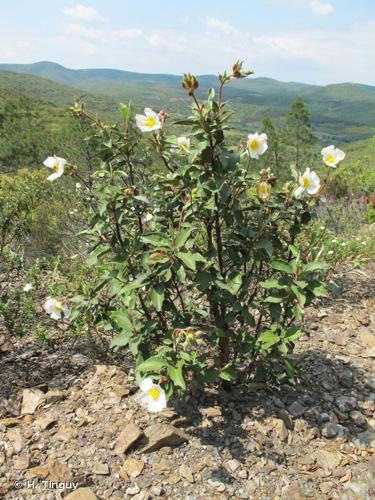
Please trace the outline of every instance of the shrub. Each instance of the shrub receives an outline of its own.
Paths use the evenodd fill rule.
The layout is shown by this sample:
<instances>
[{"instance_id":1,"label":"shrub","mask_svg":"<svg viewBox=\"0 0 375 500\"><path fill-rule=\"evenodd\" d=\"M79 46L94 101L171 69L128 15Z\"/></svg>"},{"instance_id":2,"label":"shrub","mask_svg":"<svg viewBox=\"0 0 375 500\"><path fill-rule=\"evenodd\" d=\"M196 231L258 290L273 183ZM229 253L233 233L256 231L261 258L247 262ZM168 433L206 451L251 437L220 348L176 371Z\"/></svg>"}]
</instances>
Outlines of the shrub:
<instances>
[{"instance_id":1,"label":"shrub","mask_svg":"<svg viewBox=\"0 0 375 500\"><path fill-rule=\"evenodd\" d=\"M83 183L91 202L92 219L84 234L90 239L91 253L88 262L99 276L76 297L72 317L96 327L117 332L111 343L113 349L128 348L135 358L138 381L147 375L159 379L169 397L175 389L181 394L193 380L209 384L217 380L227 383L237 379L286 381L294 378L298 371L291 355L296 341L303 331L299 325L304 309L317 297L325 296L325 288L320 279L324 265L315 254L304 250L295 240L310 222L313 208L320 196L321 186L316 174L306 169L305 174L279 187L267 168L257 173L253 163L267 148L266 135L251 134L238 151L225 141L230 114L223 100L223 89L232 77L241 78L248 75L238 61L231 72L220 74L217 100L213 88L204 102L198 101L194 92L200 83L190 74L184 76L183 86L193 101L191 117L175 123L189 131L184 138L167 134L168 115L163 111L158 114L147 108L144 115L136 115L134 124L130 105L122 105L123 123L109 126L87 113L81 103L75 104L74 113L92 122L96 138L101 137L101 165L90 177L83 178L77 167L67 164L64 169Z\"/></svg>"}]
</instances>

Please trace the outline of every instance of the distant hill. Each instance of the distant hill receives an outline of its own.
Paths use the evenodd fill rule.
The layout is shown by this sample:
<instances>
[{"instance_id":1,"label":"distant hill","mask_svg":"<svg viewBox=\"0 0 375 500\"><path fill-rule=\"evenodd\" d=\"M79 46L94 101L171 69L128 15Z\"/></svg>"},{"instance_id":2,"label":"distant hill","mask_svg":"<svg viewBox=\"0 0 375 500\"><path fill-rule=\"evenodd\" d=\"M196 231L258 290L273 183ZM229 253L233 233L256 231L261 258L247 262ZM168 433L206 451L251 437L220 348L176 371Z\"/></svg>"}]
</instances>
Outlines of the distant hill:
<instances>
[{"instance_id":1,"label":"distant hill","mask_svg":"<svg viewBox=\"0 0 375 500\"><path fill-rule=\"evenodd\" d=\"M178 117L188 112L189 104L185 93L181 87L181 77L176 75L136 73L111 69L69 69L53 62L40 62L28 65L0 64L0 84L6 80L6 85L20 91L59 105L66 106L72 102L73 98L83 94L88 106L99 113L112 114L118 109L118 102L132 100L137 110L147 105L159 109L164 108ZM225 95L231 102L231 107L235 110L234 121L235 126L245 128L259 127L265 113L281 121L285 117L295 97L301 96L307 104L311 112L315 133L324 141L348 142L365 138L371 136L371 128L375 126L375 113L370 111L375 109L375 87L351 83L320 86L291 82L282 82L267 78L250 78L242 80L235 80L227 87ZM217 77L213 75L200 75L200 94L205 93L210 86L216 86Z\"/></svg>"}]
</instances>

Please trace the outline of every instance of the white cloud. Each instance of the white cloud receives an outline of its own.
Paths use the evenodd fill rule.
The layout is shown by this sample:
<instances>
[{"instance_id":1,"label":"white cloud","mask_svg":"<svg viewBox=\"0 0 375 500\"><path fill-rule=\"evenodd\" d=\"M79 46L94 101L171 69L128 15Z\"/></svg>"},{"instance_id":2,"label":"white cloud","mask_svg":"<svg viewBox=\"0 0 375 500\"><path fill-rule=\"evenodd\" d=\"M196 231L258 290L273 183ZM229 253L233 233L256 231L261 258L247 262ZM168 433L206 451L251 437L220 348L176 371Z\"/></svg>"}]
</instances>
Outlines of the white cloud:
<instances>
[{"instance_id":1,"label":"white cloud","mask_svg":"<svg viewBox=\"0 0 375 500\"><path fill-rule=\"evenodd\" d=\"M103 41L103 32L94 28L88 27L83 24L77 23L72 23L64 26L64 30L67 34L72 35L78 36L78 37L90 40L97 41Z\"/></svg>"},{"instance_id":2,"label":"white cloud","mask_svg":"<svg viewBox=\"0 0 375 500\"><path fill-rule=\"evenodd\" d=\"M77 21L84 22L91 22L104 21L105 19L95 8L78 4L74 7L67 7L62 9L62 12L66 15L72 18Z\"/></svg>"},{"instance_id":3,"label":"white cloud","mask_svg":"<svg viewBox=\"0 0 375 500\"><path fill-rule=\"evenodd\" d=\"M316 15L323 16L331 14L334 12L334 8L332 4L330 3L321 2L320 0L312 0L309 5L312 10Z\"/></svg>"},{"instance_id":4,"label":"white cloud","mask_svg":"<svg viewBox=\"0 0 375 500\"><path fill-rule=\"evenodd\" d=\"M214 17L206 17L206 25L209 30L216 30L227 35L235 33L237 31L230 23L226 21L222 21Z\"/></svg>"},{"instance_id":5,"label":"white cloud","mask_svg":"<svg viewBox=\"0 0 375 500\"><path fill-rule=\"evenodd\" d=\"M275 4L284 5L291 7L300 8L306 8L310 10L313 14L319 16L323 16L331 14L335 11L334 7L331 3L319 0L268 0L268 3L275 5Z\"/></svg>"},{"instance_id":6,"label":"white cloud","mask_svg":"<svg viewBox=\"0 0 375 500\"><path fill-rule=\"evenodd\" d=\"M112 32L113 36L116 37L124 39L131 39L139 37L143 34L142 30L135 28L128 28L130 29L125 29Z\"/></svg>"}]
</instances>

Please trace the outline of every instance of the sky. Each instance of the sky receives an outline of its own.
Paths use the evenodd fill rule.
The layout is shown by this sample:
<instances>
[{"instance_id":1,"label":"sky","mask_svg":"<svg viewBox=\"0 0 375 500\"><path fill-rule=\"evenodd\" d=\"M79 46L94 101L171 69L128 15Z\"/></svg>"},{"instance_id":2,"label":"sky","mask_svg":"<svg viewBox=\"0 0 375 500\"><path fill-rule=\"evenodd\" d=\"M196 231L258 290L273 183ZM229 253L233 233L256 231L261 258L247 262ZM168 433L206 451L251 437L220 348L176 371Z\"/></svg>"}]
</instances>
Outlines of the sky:
<instances>
[{"instance_id":1,"label":"sky","mask_svg":"<svg viewBox=\"0 0 375 500\"><path fill-rule=\"evenodd\" d=\"M256 75L284 80L320 84L354 82L375 85L375 0L189 0L185 1L157 0L16 0L0 0L0 63L29 63L48 60L73 68L111 68L150 73L216 73L230 67L236 58L244 60L246 68L254 70Z\"/></svg>"}]
</instances>

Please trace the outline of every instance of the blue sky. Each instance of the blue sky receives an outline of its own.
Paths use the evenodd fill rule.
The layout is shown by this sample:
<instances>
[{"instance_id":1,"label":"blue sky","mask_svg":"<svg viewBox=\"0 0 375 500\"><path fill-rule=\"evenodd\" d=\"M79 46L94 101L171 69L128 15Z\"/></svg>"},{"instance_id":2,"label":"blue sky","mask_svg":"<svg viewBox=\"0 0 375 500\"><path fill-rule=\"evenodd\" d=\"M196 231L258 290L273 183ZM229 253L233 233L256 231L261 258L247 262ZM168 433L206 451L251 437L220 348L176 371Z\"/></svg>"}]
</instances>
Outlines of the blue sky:
<instances>
[{"instance_id":1,"label":"blue sky","mask_svg":"<svg viewBox=\"0 0 375 500\"><path fill-rule=\"evenodd\" d=\"M195 73L215 73L229 66L237 58L244 59L247 67L254 69L257 76L266 76L287 81L297 81L322 84L349 81L375 85L375 0L194 0L174 2L167 0L90 0L86 1L52 0L0 0L0 62L28 63L43 60L51 60L72 68L93 67L109 67L143 72L180 74L189 71Z\"/></svg>"}]
</instances>

